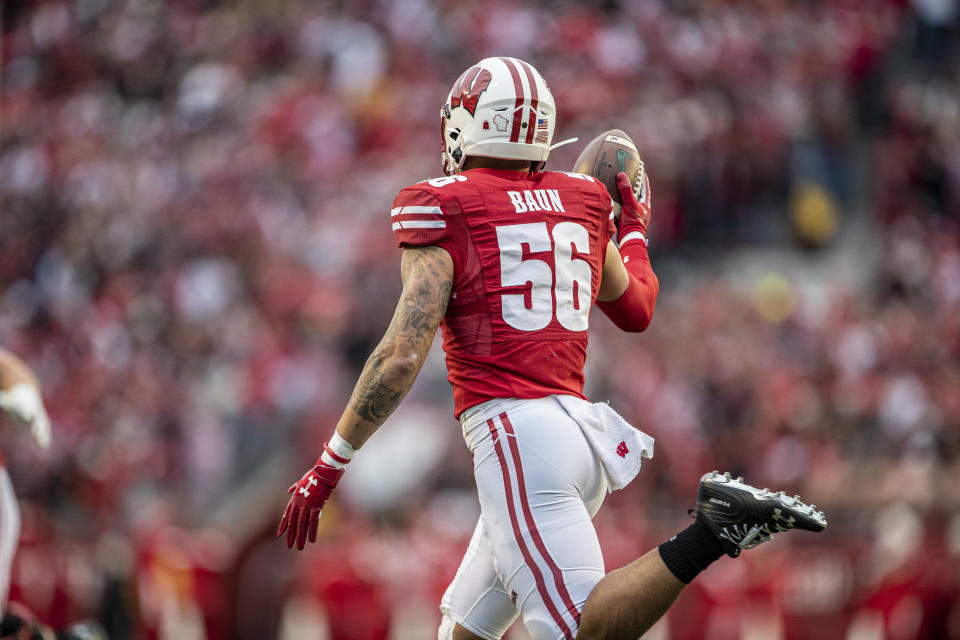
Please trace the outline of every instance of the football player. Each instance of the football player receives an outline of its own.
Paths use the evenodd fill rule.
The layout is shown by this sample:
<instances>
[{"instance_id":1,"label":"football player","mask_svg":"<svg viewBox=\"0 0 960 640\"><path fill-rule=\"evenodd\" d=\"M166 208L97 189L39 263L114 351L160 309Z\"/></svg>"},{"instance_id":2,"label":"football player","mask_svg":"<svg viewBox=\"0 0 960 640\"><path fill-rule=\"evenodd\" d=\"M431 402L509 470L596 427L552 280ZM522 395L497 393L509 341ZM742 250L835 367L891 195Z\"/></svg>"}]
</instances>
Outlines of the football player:
<instances>
[{"instance_id":1,"label":"football player","mask_svg":"<svg viewBox=\"0 0 960 640\"><path fill-rule=\"evenodd\" d=\"M50 444L50 423L42 402L36 377L24 362L8 351L0 348L0 408L18 424L30 430L38 446L45 449ZM9 581L13 558L19 536L20 518L16 499L10 479L0 455L0 618L4 610L9 589Z\"/></svg>"},{"instance_id":2,"label":"football player","mask_svg":"<svg viewBox=\"0 0 960 640\"><path fill-rule=\"evenodd\" d=\"M441 110L443 176L401 189L389 214L401 255L402 294L386 334L367 361L347 407L316 464L294 486L278 529L289 547L315 541L321 510L355 453L399 405L421 368L439 326L457 413L473 458L482 514L466 554L441 603L440 640L499 639L519 614L534 639L637 638L666 611L688 582L724 553L733 556L791 527L817 531L827 526L823 515L793 497L754 488L726 474L710 473L701 478L695 519L689 527L629 565L607 574L592 520L607 491L622 487L636 475L642 457L652 457L653 439L631 427L605 404L592 404L582 395L589 314L595 303L621 330L642 332L650 323L659 286L645 248L651 200L648 178L641 174L633 185L622 172L617 178L623 209L617 225L610 195L599 181L589 176L544 170L556 122L555 103L546 82L529 63L510 57L483 59L460 75Z\"/></svg>"}]
</instances>

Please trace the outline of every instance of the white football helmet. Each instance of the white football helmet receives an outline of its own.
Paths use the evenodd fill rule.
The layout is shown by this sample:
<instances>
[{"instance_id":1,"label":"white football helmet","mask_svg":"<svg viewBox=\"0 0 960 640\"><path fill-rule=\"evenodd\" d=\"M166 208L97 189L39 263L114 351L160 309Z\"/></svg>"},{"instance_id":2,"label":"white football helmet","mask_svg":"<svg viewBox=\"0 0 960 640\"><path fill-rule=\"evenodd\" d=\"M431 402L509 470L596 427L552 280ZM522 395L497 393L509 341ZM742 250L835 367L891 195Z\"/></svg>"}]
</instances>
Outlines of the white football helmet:
<instances>
[{"instance_id":1,"label":"white football helmet","mask_svg":"<svg viewBox=\"0 0 960 640\"><path fill-rule=\"evenodd\" d=\"M525 61L509 57L491 57L480 61L462 74L454 85L441 112L442 154L441 158L445 174L452 175L460 171L467 156L477 156L507 159L528 160L541 168L548 157L555 126L556 110L554 100L549 88L539 72Z\"/></svg>"}]
</instances>

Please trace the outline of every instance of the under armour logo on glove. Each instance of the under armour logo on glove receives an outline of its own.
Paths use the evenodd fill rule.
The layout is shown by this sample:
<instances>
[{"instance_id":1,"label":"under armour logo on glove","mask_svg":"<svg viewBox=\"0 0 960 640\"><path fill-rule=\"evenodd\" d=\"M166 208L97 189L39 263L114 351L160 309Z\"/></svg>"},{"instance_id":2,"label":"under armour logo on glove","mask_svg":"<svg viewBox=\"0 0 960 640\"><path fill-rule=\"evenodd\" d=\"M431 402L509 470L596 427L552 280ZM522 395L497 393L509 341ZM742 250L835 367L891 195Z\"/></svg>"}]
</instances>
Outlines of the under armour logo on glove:
<instances>
[{"instance_id":1,"label":"under armour logo on glove","mask_svg":"<svg viewBox=\"0 0 960 640\"><path fill-rule=\"evenodd\" d=\"M306 472L300 480L289 488L288 493L292 495L287 505L276 534L281 537L285 532L287 546L292 548L295 542L298 549L303 549L308 538L310 542L315 542L322 509L344 472L344 468L339 469L318 460L316 466Z\"/></svg>"},{"instance_id":2,"label":"under armour logo on glove","mask_svg":"<svg viewBox=\"0 0 960 640\"><path fill-rule=\"evenodd\" d=\"M309 497L310 493L309 488L318 484L316 478L311 474L307 479L307 485L299 487L299 492L305 497Z\"/></svg>"},{"instance_id":3,"label":"under armour logo on glove","mask_svg":"<svg viewBox=\"0 0 960 640\"><path fill-rule=\"evenodd\" d=\"M629 449L627 447L625 441L621 441L617 447L616 451L619 456L623 459L629 453Z\"/></svg>"}]
</instances>

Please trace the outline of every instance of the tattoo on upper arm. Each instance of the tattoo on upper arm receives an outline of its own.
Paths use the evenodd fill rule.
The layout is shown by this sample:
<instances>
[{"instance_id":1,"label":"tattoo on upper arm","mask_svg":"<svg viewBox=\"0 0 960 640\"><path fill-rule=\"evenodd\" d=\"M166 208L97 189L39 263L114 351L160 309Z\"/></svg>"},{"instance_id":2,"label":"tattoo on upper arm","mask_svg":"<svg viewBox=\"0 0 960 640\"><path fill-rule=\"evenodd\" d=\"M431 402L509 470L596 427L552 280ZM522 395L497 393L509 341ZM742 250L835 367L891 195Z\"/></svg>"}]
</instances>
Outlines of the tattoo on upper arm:
<instances>
[{"instance_id":1,"label":"tattoo on upper arm","mask_svg":"<svg viewBox=\"0 0 960 640\"><path fill-rule=\"evenodd\" d=\"M403 291L392 320L383 339L368 359L352 396L350 406L363 419L379 425L392 413L408 391L421 367L447 307L452 290L453 278L450 255L442 248L432 246L404 250L401 265ZM401 366L386 367L388 360L396 364L399 357Z\"/></svg>"}]
</instances>

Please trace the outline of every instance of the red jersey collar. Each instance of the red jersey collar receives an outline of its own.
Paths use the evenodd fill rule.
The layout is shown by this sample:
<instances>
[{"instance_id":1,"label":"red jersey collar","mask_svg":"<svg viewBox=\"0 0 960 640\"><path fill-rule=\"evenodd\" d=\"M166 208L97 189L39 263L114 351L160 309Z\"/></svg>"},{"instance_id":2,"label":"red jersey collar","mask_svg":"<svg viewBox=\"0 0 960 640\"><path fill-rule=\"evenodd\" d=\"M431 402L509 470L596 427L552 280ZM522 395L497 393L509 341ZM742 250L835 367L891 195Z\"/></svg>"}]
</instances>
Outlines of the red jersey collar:
<instances>
[{"instance_id":1,"label":"red jersey collar","mask_svg":"<svg viewBox=\"0 0 960 640\"><path fill-rule=\"evenodd\" d=\"M526 180L531 178L534 174L534 172L522 170L512 170L496 169L484 167L476 167L468 170L462 173L475 172L479 172L513 180Z\"/></svg>"}]
</instances>

